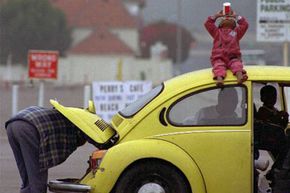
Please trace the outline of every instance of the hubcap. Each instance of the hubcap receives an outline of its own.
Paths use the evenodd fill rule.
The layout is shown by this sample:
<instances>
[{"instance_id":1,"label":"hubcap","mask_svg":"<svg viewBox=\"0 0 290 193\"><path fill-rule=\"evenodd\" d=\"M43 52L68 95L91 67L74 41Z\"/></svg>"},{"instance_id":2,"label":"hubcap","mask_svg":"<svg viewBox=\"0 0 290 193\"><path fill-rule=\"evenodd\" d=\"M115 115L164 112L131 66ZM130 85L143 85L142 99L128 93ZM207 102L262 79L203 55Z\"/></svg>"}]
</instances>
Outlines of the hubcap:
<instances>
[{"instance_id":1,"label":"hubcap","mask_svg":"<svg viewBox=\"0 0 290 193\"><path fill-rule=\"evenodd\" d=\"M138 193L165 193L165 189L164 191L163 187L156 183L147 183L145 184L139 189Z\"/></svg>"}]
</instances>

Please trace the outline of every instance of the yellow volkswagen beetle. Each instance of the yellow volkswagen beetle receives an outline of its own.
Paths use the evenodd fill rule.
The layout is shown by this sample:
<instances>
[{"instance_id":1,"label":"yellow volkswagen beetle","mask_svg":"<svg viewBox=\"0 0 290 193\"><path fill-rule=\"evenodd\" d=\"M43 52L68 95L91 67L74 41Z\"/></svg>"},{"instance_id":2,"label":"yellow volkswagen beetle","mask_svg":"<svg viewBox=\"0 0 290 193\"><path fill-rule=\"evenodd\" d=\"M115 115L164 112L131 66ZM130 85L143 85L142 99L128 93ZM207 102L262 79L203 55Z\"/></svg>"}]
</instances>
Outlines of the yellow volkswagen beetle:
<instances>
[{"instance_id":1,"label":"yellow volkswagen beetle","mask_svg":"<svg viewBox=\"0 0 290 193\"><path fill-rule=\"evenodd\" d=\"M249 193L254 192L253 137L254 111L262 105L259 94L260 89L266 84L270 84L276 87L278 91L278 101L276 105L277 109L289 111L290 89L290 68L274 66L251 66L246 68L249 79L242 84L237 84L236 78L229 71L225 80L224 88L217 87L212 77L211 69L207 69L188 73L169 80L154 88L142 98L120 111L112 118L111 123L107 123L94 113L94 108L82 109L71 107L65 107L52 100L52 105L75 124L89 137L89 141L99 148L90 157L90 168L81 180L72 182L57 180L53 180L49 182L50 191L55 192L123 193Z\"/></svg>"}]
</instances>

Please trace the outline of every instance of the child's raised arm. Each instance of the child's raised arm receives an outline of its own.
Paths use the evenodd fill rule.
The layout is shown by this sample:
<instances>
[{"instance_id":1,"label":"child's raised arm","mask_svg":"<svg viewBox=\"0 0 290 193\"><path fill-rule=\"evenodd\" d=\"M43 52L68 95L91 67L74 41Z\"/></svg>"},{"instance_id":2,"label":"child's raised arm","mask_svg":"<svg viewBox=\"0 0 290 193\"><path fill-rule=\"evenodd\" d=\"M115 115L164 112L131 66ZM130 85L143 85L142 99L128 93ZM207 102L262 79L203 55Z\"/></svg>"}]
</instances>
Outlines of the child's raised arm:
<instances>
[{"instance_id":1,"label":"child's raised arm","mask_svg":"<svg viewBox=\"0 0 290 193\"><path fill-rule=\"evenodd\" d=\"M249 25L245 17L239 16L240 15L235 15L235 16L237 20L238 25L236 29L237 31L237 36L239 40L243 37L247 30Z\"/></svg>"},{"instance_id":2,"label":"child's raised arm","mask_svg":"<svg viewBox=\"0 0 290 193\"><path fill-rule=\"evenodd\" d=\"M212 37L214 37L216 32L218 29L216 25L215 24L216 19L223 16L222 13L222 11L219 11L219 12L212 16L209 16L205 22L204 25L205 27Z\"/></svg>"}]
</instances>

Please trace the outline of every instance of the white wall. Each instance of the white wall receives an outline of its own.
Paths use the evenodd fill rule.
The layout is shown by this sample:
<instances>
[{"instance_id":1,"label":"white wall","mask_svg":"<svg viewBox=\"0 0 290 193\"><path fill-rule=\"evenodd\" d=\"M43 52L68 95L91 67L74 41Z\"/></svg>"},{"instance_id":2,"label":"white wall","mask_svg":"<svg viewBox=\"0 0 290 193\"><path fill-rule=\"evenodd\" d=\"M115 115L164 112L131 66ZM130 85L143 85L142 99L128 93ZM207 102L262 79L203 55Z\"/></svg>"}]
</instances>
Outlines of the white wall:
<instances>
[{"instance_id":1,"label":"white wall","mask_svg":"<svg viewBox=\"0 0 290 193\"><path fill-rule=\"evenodd\" d=\"M138 46L139 38L139 34L137 30L138 29L114 29L109 31L115 35L117 35L117 37L121 40L128 46L136 53L138 54L139 52L139 44Z\"/></svg>"},{"instance_id":2,"label":"white wall","mask_svg":"<svg viewBox=\"0 0 290 193\"><path fill-rule=\"evenodd\" d=\"M72 33L72 39L73 41L71 47L72 45L72 47L76 45L82 41L89 36L90 36L93 31L92 29L88 28L77 28L73 30Z\"/></svg>"},{"instance_id":3,"label":"white wall","mask_svg":"<svg viewBox=\"0 0 290 193\"><path fill-rule=\"evenodd\" d=\"M0 81L19 81L21 82L27 80L28 74L28 69L22 65L12 65L12 67L10 68L4 65L0 65Z\"/></svg>"},{"instance_id":4,"label":"white wall","mask_svg":"<svg viewBox=\"0 0 290 193\"><path fill-rule=\"evenodd\" d=\"M57 85L70 85L89 84L93 81L117 80L118 64L121 58L122 64L122 70L123 80L142 80L142 76L145 76L145 80L151 80L155 85L160 83L163 81L171 78L173 73L172 63L168 60L161 59L155 58L148 60L131 57L117 56L80 56L74 55L66 58L60 58L58 66L58 76L57 80L48 80L46 81L54 83ZM12 75L10 78L11 81L28 82L28 69L19 65L12 65L10 71ZM9 69L5 66L0 65L0 81L6 81L8 80L7 76Z\"/></svg>"},{"instance_id":5,"label":"white wall","mask_svg":"<svg viewBox=\"0 0 290 193\"><path fill-rule=\"evenodd\" d=\"M168 60L161 60L156 58L151 60L137 59L132 57L116 56L107 57L97 56L70 56L69 58L61 59L59 62L59 76L57 82L59 84L64 84L68 85L73 84L82 84L89 83L93 81L117 80L118 64L121 59L123 68L122 70L123 80L142 80L142 73L144 74L146 80L151 80L154 84L158 84L165 80L172 78L172 63Z\"/></svg>"}]
</instances>

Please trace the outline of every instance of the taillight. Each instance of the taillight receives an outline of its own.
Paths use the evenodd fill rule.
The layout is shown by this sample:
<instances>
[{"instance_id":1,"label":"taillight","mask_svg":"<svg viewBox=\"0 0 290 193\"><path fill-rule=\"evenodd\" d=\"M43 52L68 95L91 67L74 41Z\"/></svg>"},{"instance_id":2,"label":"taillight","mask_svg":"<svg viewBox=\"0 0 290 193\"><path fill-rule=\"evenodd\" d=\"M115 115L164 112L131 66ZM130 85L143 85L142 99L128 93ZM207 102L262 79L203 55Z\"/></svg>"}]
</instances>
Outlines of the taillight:
<instances>
[{"instance_id":1,"label":"taillight","mask_svg":"<svg viewBox=\"0 0 290 193\"><path fill-rule=\"evenodd\" d=\"M108 150L96 150L98 151L94 151L90 157L90 162L89 160L91 172L92 170L94 174L98 169L102 169L98 167L100 166L102 160L105 155L107 151Z\"/></svg>"}]
</instances>

